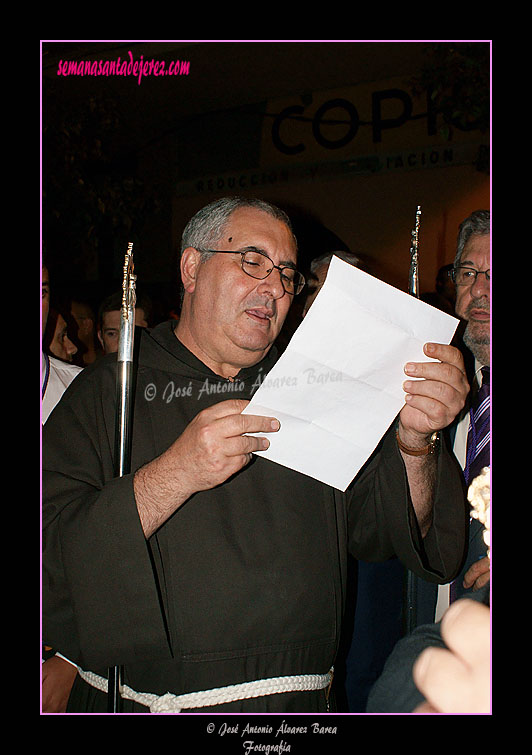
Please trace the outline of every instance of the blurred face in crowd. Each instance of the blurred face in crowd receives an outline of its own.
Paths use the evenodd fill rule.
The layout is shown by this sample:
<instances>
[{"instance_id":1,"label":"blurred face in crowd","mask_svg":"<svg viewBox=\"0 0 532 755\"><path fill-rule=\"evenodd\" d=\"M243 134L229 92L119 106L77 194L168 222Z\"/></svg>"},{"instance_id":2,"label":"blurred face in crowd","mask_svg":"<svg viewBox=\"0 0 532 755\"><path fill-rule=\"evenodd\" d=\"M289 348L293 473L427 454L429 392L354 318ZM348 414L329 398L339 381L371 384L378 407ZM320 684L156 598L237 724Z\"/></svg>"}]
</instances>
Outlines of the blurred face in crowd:
<instances>
[{"instance_id":1,"label":"blurred face in crowd","mask_svg":"<svg viewBox=\"0 0 532 755\"><path fill-rule=\"evenodd\" d=\"M485 365L490 365L490 284L485 275L477 275L476 280L467 285L456 286L456 300L455 309L457 315L467 321L467 327L463 338L464 342L481 363ZM490 269L490 235L471 236L465 246L460 261L460 266L466 266L478 271L485 271Z\"/></svg>"},{"instance_id":2,"label":"blurred face in crowd","mask_svg":"<svg viewBox=\"0 0 532 755\"><path fill-rule=\"evenodd\" d=\"M71 306L71 313L75 320L78 326L78 337L84 342L88 336L92 335L93 329L94 316L89 306L82 302L72 301Z\"/></svg>"},{"instance_id":3,"label":"blurred face in crowd","mask_svg":"<svg viewBox=\"0 0 532 755\"><path fill-rule=\"evenodd\" d=\"M42 269L42 331L44 334L48 317L50 301L50 291L49 276L47 268L43 266Z\"/></svg>"},{"instance_id":4,"label":"blurred face in crowd","mask_svg":"<svg viewBox=\"0 0 532 755\"><path fill-rule=\"evenodd\" d=\"M317 267L308 281L308 291L303 312L304 317L307 313L314 300L323 286L326 278L329 266L329 263L325 263Z\"/></svg>"},{"instance_id":5,"label":"blurred face in crowd","mask_svg":"<svg viewBox=\"0 0 532 755\"><path fill-rule=\"evenodd\" d=\"M102 317L102 325L98 332L98 337L105 354L118 352L118 347L120 327L120 310L112 310L104 313ZM143 308L136 308L134 322L136 326L147 327L148 325Z\"/></svg>"},{"instance_id":6,"label":"blurred face in crowd","mask_svg":"<svg viewBox=\"0 0 532 755\"><path fill-rule=\"evenodd\" d=\"M67 329L67 323L60 313L58 314L54 334L49 347L51 353L56 357L64 361L72 362L74 356L77 352L77 348L68 336Z\"/></svg>"}]
</instances>

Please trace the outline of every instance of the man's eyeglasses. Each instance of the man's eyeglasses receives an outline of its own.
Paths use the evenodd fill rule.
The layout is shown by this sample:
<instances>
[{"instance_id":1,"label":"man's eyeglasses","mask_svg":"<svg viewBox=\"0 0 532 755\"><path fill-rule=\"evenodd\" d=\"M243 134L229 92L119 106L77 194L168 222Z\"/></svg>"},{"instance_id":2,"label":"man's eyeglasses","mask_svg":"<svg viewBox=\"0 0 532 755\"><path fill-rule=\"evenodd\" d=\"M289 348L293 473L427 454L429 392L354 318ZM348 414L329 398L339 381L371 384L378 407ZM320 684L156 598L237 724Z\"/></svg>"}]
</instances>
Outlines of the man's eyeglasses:
<instances>
[{"instance_id":1,"label":"man's eyeglasses","mask_svg":"<svg viewBox=\"0 0 532 755\"><path fill-rule=\"evenodd\" d=\"M251 277L257 279L266 279L274 269L279 270L281 282L284 290L287 294L296 295L300 293L304 286L306 281L303 275L293 268L288 266L277 266L273 262L264 252L253 250L241 251L211 250L206 250L202 249L201 251L210 253L235 254L240 254L242 270Z\"/></svg>"},{"instance_id":2,"label":"man's eyeglasses","mask_svg":"<svg viewBox=\"0 0 532 755\"><path fill-rule=\"evenodd\" d=\"M451 269L448 273L457 286L469 286L475 283L479 274L485 275L488 282L490 281L490 270L481 271L471 267L465 266L459 266Z\"/></svg>"}]
</instances>

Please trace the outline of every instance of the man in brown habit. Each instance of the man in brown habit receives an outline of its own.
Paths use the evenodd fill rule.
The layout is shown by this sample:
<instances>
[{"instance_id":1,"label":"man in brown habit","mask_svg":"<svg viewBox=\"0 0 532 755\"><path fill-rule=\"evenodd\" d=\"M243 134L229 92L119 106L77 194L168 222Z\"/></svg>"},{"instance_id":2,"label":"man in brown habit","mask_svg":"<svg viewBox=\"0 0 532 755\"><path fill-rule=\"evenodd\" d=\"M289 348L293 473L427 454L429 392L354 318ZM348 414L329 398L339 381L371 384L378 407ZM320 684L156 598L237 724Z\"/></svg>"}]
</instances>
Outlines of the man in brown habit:
<instances>
[{"instance_id":1,"label":"man in brown habit","mask_svg":"<svg viewBox=\"0 0 532 755\"><path fill-rule=\"evenodd\" d=\"M445 583L457 572L465 546L465 505L459 468L445 446L435 444L433 434L450 424L463 405L468 389L461 353L449 345L427 344L426 355L437 360L405 366L405 384L405 407L345 493L252 453L268 446L268 435L279 428L278 420L240 413L276 360L275 342L293 298L305 283L297 268L297 247L289 219L278 209L256 200L228 198L213 203L196 214L183 233L181 264L184 297L181 318L139 333L130 474L115 479L113 471L116 360L112 354L84 370L47 421L43 443L44 469L43 641L74 663L78 670L66 711L105 712L107 667L124 667L123 712L324 712L333 708L328 692L342 621L347 550L364 560L382 560L395 555L426 580Z\"/></svg>"}]
</instances>

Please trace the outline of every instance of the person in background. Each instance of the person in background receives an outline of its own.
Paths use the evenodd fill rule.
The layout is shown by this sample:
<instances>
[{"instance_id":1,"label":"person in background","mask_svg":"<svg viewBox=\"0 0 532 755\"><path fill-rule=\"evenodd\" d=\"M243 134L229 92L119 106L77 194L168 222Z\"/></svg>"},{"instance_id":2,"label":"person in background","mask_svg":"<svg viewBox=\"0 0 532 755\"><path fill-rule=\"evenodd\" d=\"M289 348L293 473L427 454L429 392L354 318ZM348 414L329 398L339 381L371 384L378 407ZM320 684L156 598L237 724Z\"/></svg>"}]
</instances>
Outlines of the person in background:
<instances>
[{"instance_id":1,"label":"person in background","mask_svg":"<svg viewBox=\"0 0 532 755\"><path fill-rule=\"evenodd\" d=\"M94 313L90 305L86 302L75 299L71 301L71 315L75 319L78 326L78 338L82 346L81 360L84 366L91 364L100 356L99 342L96 337L96 325Z\"/></svg>"},{"instance_id":2,"label":"person in background","mask_svg":"<svg viewBox=\"0 0 532 755\"><path fill-rule=\"evenodd\" d=\"M97 336L103 350L104 354L116 353L118 350L118 344L120 328L120 314L122 303L122 293L115 293L103 301L99 309L98 318ZM149 320L151 312L151 303L147 296L143 296L138 298L135 309L135 325L141 327L149 327Z\"/></svg>"},{"instance_id":3,"label":"person in background","mask_svg":"<svg viewBox=\"0 0 532 755\"><path fill-rule=\"evenodd\" d=\"M370 691L366 711L373 714L408 713L490 713L491 628L488 583L468 598L459 599L451 604L438 622L424 624L417 627L398 642L387 660L382 673Z\"/></svg>"},{"instance_id":4,"label":"person in background","mask_svg":"<svg viewBox=\"0 0 532 755\"><path fill-rule=\"evenodd\" d=\"M457 249L451 275L456 287L455 312L465 326L462 337L465 362L468 369L471 388L464 408L447 432L456 458L463 471L466 487L481 470L480 459L483 466L489 466L490 430L490 418L489 395L480 408L485 407L483 420L488 424L483 439L483 452L472 465L470 457L473 429L472 410L484 381L484 390L489 387L491 326L490 261L490 212L486 210L475 210L460 225L457 238ZM481 527L475 519L469 524L469 543L462 570L451 585L441 585L437 587L422 580L417 580L417 603L418 625L439 620L451 602L461 597L470 597L472 591L477 590L489 580L490 563L487 557L481 534Z\"/></svg>"},{"instance_id":5,"label":"person in background","mask_svg":"<svg viewBox=\"0 0 532 755\"><path fill-rule=\"evenodd\" d=\"M452 583L438 586L416 577L418 627L410 635L399 642L386 663L383 673L370 692L367 708L368 713L438 712L486 712L489 695L489 644L490 562L483 524L475 517L469 518L469 530L462 570ZM489 387L491 363L490 214L489 210L476 210L461 223L458 234L456 256L451 274L456 286L456 313L465 323L463 341L473 360L471 386L467 402L450 429L450 438L456 459L463 471L464 481L469 488L490 471L490 393L474 412L482 386ZM457 686L458 679L447 679L444 684L438 668L445 672L461 670L463 687ZM463 705L478 706L475 710L459 707L453 710L447 706L454 695L456 706L465 700ZM414 665L421 651L429 648L422 664ZM461 626L454 640L450 628L455 623ZM467 443L476 433L482 443ZM484 429L474 420L486 417ZM474 617L473 621L465 620L468 615ZM478 456L473 459L476 444ZM472 602L483 604L477 608Z\"/></svg>"},{"instance_id":6,"label":"person in background","mask_svg":"<svg viewBox=\"0 0 532 755\"><path fill-rule=\"evenodd\" d=\"M360 258L352 252L343 251L335 251L318 256L311 261L309 279L307 282L307 293L305 303L303 310L303 317L305 316L322 287L325 281L330 262L334 255L356 267L360 267Z\"/></svg>"},{"instance_id":7,"label":"person in background","mask_svg":"<svg viewBox=\"0 0 532 755\"><path fill-rule=\"evenodd\" d=\"M481 407L474 410L477 415L485 407L483 420L486 424L482 453L473 461L470 442L475 418L472 409L483 385L489 389L491 362L491 299L490 272L491 246L490 212L486 210L477 210L464 220L459 229L456 256L452 275L456 288L456 314L467 323L463 336L463 342L474 357L474 371L468 403L458 418L453 449L464 471L465 480L468 486L484 466L490 466L490 405L489 392ZM468 597L471 590L479 589L489 581L490 563L482 537L482 528L478 521L473 519L470 526L470 536L468 554L462 572L457 578L452 589L454 598ZM475 432L482 432L482 428L475 423Z\"/></svg>"},{"instance_id":8,"label":"person in background","mask_svg":"<svg viewBox=\"0 0 532 755\"><path fill-rule=\"evenodd\" d=\"M435 291L422 293L420 298L427 303L441 310L453 315L455 311L455 306L456 292L454 283L451 276L454 265L451 263L443 266L439 269L436 279Z\"/></svg>"},{"instance_id":9,"label":"person in background","mask_svg":"<svg viewBox=\"0 0 532 755\"><path fill-rule=\"evenodd\" d=\"M45 349L44 335L47 331L50 317L50 278L47 266L42 264L42 308L41 331L43 336L41 385L42 391L42 422L44 423L68 386L81 370L79 366L71 364L69 359L62 359L60 354L68 355L69 345L65 346L64 339L58 339L58 356L54 356ZM63 332L62 326L59 330L56 325L52 330L54 336L57 330Z\"/></svg>"},{"instance_id":10,"label":"person in background","mask_svg":"<svg viewBox=\"0 0 532 755\"><path fill-rule=\"evenodd\" d=\"M42 706L43 712L53 713L64 712L77 669L65 659L56 654L55 650L46 645L43 649L42 680ZM41 385L42 389L41 422L45 423L66 389L82 370L82 368L60 360L42 351L42 372ZM44 333L48 320L50 308L50 281L48 269L43 263L42 268L42 307L41 332Z\"/></svg>"},{"instance_id":11,"label":"person in background","mask_svg":"<svg viewBox=\"0 0 532 755\"><path fill-rule=\"evenodd\" d=\"M50 308L48 316L47 325L44 334L43 344L46 351L57 359L73 364L74 357L78 352L78 348L74 341L75 336L70 333L65 316L55 308Z\"/></svg>"},{"instance_id":12,"label":"person in background","mask_svg":"<svg viewBox=\"0 0 532 755\"><path fill-rule=\"evenodd\" d=\"M456 600L448 607L439 621L420 625L398 642L386 663L383 672L371 690L367 706L367 713L470 713L489 713L491 708L491 630L490 581L483 583L478 589L469 593L469 597ZM472 515L482 532L482 540L486 548L487 558L491 558L491 470L485 466L469 486L467 495Z\"/></svg>"},{"instance_id":13,"label":"person in background","mask_svg":"<svg viewBox=\"0 0 532 755\"><path fill-rule=\"evenodd\" d=\"M426 700L414 708L414 713L473 714L485 714L491 712L491 632L490 609L483 603L467 599L454 602L444 615L441 624L443 647L427 647L420 654L413 667L413 676L415 684Z\"/></svg>"}]
</instances>

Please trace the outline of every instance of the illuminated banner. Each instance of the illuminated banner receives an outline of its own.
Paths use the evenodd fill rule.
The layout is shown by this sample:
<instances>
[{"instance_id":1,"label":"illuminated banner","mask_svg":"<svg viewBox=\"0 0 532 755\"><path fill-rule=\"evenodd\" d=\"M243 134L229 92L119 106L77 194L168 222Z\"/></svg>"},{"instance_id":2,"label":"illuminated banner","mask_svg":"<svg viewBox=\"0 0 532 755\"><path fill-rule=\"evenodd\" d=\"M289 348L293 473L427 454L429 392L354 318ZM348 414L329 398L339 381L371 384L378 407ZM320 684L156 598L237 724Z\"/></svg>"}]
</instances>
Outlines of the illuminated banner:
<instances>
[{"instance_id":1,"label":"illuminated banner","mask_svg":"<svg viewBox=\"0 0 532 755\"><path fill-rule=\"evenodd\" d=\"M206 194L268 189L276 184L305 180L316 180L349 174L375 174L447 167L470 164L486 170L489 163L489 135L472 128L467 131L454 127L451 140L442 133L443 119L435 111L428 95L414 97L404 79L392 79L385 82L366 84L351 88L310 94L269 102L266 107L262 127L259 163L248 168L202 176L180 183L176 188L176 195Z\"/></svg>"},{"instance_id":2,"label":"illuminated banner","mask_svg":"<svg viewBox=\"0 0 532 755\"><path fill-rule=\"evenodd\" d=\"M209 194L243 192L250 190L268 190L276 185L299 181L313 181L347 175L381 174L399 171L409 171L423 169L449 167L461 165L488 164L488 145L465 144L456 146L447 145L393 152L388 154L349 159L345 161L333 162L297 163L291 166L279 165L268 168L219 173L215 175L207 175L179 183L176 187L176 196L189 196L195 194Z\"/></svg>"},{"instance_id":3,"label":"illuminated banner","mask_svg":"<svg viewBox=\"0 0 532 755\"><path fill-rule=\"evenodd\" d=\"M419 151L447 141L440 132L444 120L436 113L430 96L414 97L405 79L393 79L378 83L373 82L346 89L304 95L299 98L287 98L269 103L263 129L261 151L261 165L293 164L295 160L309 161L320 160L337 160L398 151L402 153L410 147ZM464 131L453 127L452 141L447 144L479 143L479 130Z\"/></svg>"}]
</instances>

